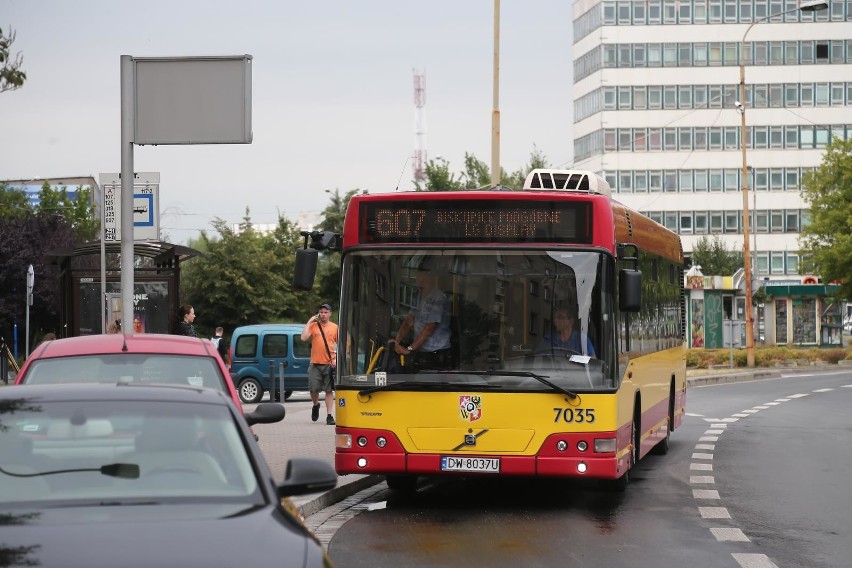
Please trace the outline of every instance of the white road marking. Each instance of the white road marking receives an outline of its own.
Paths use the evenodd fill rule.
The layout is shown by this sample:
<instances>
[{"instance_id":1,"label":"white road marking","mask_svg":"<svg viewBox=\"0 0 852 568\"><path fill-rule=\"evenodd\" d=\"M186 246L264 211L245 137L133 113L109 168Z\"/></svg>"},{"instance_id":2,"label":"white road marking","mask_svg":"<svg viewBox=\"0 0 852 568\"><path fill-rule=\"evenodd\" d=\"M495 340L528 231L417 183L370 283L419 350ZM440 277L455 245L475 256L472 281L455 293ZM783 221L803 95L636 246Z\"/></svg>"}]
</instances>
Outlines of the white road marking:
<instances>
[{"instance_id":1,"label":"white road marking","mask_svg":"<svg viewBox=\"0 0 852 568\"><path fill-rule=\"evenodd\" d=\"M800 393L798 394L790 395L786 398L791 399L796 399L808 396L810 395L807 393Z\"/></svg>"},{"instance_id":2,"label":"white road marking","mask_svg":"<svg viewBox=\"0 0 852 568\"><path fill-rule=\"evenodd\" d=\"M722 429L727 428L728 424L726 423L719 423L717 424L711 424L711 427L714 428L720 428Z\"/></svg>"},{"instance_id":3,"label":"white road marking","mask_svg":"<svg viewBox=\"0 0 852 568\"><path fill-rule=\"evenodd\" d=\"M719 438L718 436L703 436L699 438L699 442L717 442Z\"/></svg>"},{"instance_id":4,"label":"white road marking","mask_svg":"<svg viewBox=\"0 0 852 568\"><path fill-rule=\"evenodd\" d=\"M753 409L742 410L741 412L747 415L752 414L759 412L759 410Z\"/></svg>"},{"instance_id":5,"label":"white road marking","mask_svg":"<svg viewBox=\"0 0 852 568\"><path fill-rule=\"evenodd\" d=\"M753 408L762 410L770 408L770 406L762 405L758 406L756 406Z\"/></svg>"},{"instance_id":6,"label":"white road marking","mask_svg":"<svg viewBox=\"0 0 852 568\"><path fill-rule=\"evenodd\" d=\"M749 414L741 413L737 414L732 415L739 418L744 418L749 416Z\"/></svg>"},{"instance_id":7,"label":"white road marking","mask_svg":"<svg viewBox=\"0 0 852 568\"><path fill-rule=\"evenodd\" d=\"M776 399L775 402L787 402L790 400L787 398L783 398L779 399Z\"/></svg>"},{"instance_id":8,"label":"white road marking","mask_svg":"<svg viewBox=\"0 0 852 568\"><path fill-rule=\"evenodd\" d=\"M811 392L817 393L830 392L834 390L833 388L824 388L820 389L817 389Z\"/></svg>"},{"instance_id":9,"label":"white road marking","mask_svg":"<svg viewBox=\"0 0 852 568\"><path fill-rule=\"evenodd\" d=\"M690 484L714 484L715 481L713 476L690 476Z\"/></svg>"},{"instance_id":10,"label":"white road marking","mask_svg":"<svg viewBox=\"0 0 852 568\"><path fill-rule=\"evenodd\" d=\"M709 519L730 519L731 517L728 511L725 507L698 507L699 512L702 518Z\"/></svg>"},{"instance_id":11,"label":"white road marking","mask_svg":"<svg viewBox=\"0 0 852 568\"><path fill-rule=\"evenodd\" d=\"M724 433L724 430L720 429L711 429L706 431L705 432L706 435L718 435Z\"/></svg>"},{"instance_id":12,"label":"white road marking","mask_svg":"<svg viewBox=\"0 0 852 568\"><path fill-rule=\"evenodd\" d=\"M720 499L719 493L717 490L697 489L693 489L693 497L696 499Z\"/></svg>"},{"instance_id":13,"label":"white road marking","mask_svg":"<svg viewBox=\"0 0 852 568\"><path fill-rule=\"evenodd\" d=\"M692 455L692 459L703 459L712 460L714 456L710 453L693 453Z\"/></svg>"},{"instance_id":14,"label":"white road marking","mask_svg":"<svg viewBox=\"0 0 852 568\"><path fill-rule=\"evenodd\" d=\"M715 449L715 444L702 444L698 443L700 444L696 444L695 449L698 450L711 450L711 451Z\"/></svg>"},{"instance_id":15,"label":"white road marking","mask_svg":"<svg viewBox=\"0 0 852 568\"><path fill-rule=\"evenodd\" d=\"M761 554L755 554L733 553L732 556L737 561L741 568L778 568L778 566L769 560L768 556Z\"/></svg>"},{"instance_id":16,"label":"white road marking","mask_svg":"<svg viewBox=\"0 0 852 568\"><path fill-rule=\"evenodd\" d=\"M690 470L711 471L713 470L713 464L697 463L690 463Z\"/></svg>"},{"instance_id":17,"label":"white road marking","mask_svg":"<svg viewBox=\"0 0 852 568\"><path fill-rule=\"evenodd\" d=\"M741 529L735 528L710 528L711 533L715 536L718 541L750 542L750 539L743 533Z\"/></svg>"}]
</instances>

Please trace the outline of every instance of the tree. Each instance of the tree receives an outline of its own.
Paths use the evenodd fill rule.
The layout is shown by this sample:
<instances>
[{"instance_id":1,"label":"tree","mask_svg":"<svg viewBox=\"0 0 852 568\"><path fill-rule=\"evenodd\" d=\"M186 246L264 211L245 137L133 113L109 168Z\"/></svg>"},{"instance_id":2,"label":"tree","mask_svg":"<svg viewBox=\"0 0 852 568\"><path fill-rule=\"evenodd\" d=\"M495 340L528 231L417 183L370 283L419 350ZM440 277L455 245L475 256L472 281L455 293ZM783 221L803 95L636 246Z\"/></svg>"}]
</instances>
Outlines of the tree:
<instances>
[{"instance_id":1,"label":"tree","mask_svg":"<svg viewBox=\"0 0 852 568\"><path fill-rule=\"evenodd\" d=\"M731 275L738 269L743 267L743 253L736 251L729 251L724 242L717 234L713 236L712 241L705 234L694 244L692 255L692 266L700 266L703 273L707 275Z\"/></svg>"},{"instance_id":2,"label":"tree","mask_svg":"<svg viewBox=\"0 0 852 568\"><path fill-rule=\"evenodd\" d=\"M20 334L25 328L26 300L26 280L27 268L30 264L34 266L35 282L33 294L33 304L30 308L30 346L44 333L50 331L59 334L59 278L56 266L46 263L47 252L73 247L74 242L71 228L62 216L30 211L26 214L0 218L0 257L3 261L0 265L0 333L7 341L12 342L14 324L17 323Z\"/></svg>"},{"instance_id":3,"label":"tree","mask_svg":"<svg viewBox=\"0 0 852 568\"><path fill-rule=\"evenodd\" d=\"M340 253L336 251L323 251L318 267L315 289L318 301L336 303L340 295L341 271L341 260ZM359 189L351 190L341 197L337 188L333 193L328 191L331 196L330 204L322 211L323 220L320 224L321 230L342 234L345 214L349 202L354 195L367 192Z\"/></svg>"},{"instance_id":4,"label":"tree","mask_svg":"<svg viewBox=\"0 0 852 568\"><path fill-rule=\"evenodd\" d=\"M20 88L26 79L26 73L20 69L23 62L23 57L19 51L11 60L11 47L15 40L16 34L14 30L10 28L8 35L4 35L3 31L0 27L0 93L10 90L14 90Z\"/></svg>"},{"instance_id":5,"label":"tree","mask_svg":"<svg viewBox=\"0 0 852 568\"><path fill-rule=\"evenodd\" d=\"M67 187L63 186L54 188L45 180L39 193L39 201L35 208L36 212L50 215L57 214L65 218L72 230L76 242L83 242L93 240L99 237L100 221L94 215L95 209L91 197L91 188L78 186L73 199L69 198Z\"/></svg>"},{"instance_id":6,"label":"tree","mask_svg":"<svg viewBox=\"0 0 852 568\"><path fill-rule=\"evenodd\" d=\"M426 178L425 183L415 182L417 191L445 191L486 188L491 186L490 169L484 162L476 158L473 154L465 153L465 169L457 177L449 170L449 162L442 159L428 161L425 172ZM542 153L534 146L527 165L510 174L501 169L501 185L514 189L521 189L528 173L534 169L549 167L548 161Z\"/></svg>"},{"instance_id":7,"label":"tree","mask_svg":"<svg viewBox=\"0 0 852 568\"><path fill-rule=\"evenodd\" d=\"M852 226L852 140L840 140L835 138L827 148L820 167L803 175L802 197L810 207L810 223L804 223L799 240L801 251L804 255L803 269L820 275L824 281L840 283L839 297L852 298Z\"/></svg>"}]
</instances>

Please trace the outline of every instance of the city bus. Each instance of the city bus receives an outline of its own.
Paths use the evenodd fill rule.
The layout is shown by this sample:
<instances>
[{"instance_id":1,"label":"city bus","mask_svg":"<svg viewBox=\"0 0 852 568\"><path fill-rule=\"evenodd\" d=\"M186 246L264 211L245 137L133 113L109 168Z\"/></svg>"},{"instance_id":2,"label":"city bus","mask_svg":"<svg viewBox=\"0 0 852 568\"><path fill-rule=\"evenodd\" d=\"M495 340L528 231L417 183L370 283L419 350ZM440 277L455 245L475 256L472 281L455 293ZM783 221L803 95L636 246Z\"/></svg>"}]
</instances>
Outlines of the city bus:
<instances>
[{"instance_id":1,"label":"city bus","mask_svg":"<svg viewBox=\"0 0 852 568\"><path fill-rule=\"evenodd\" d=\"M609 184L593 172L574 170L533 170L520 190L501 189L442 192L406 192L353 196L347 208L342 236L305 232L306 247L298 252L294 285L306 290L312 285L317 253L308 247L308 238L340 248L342 265L336 387L336 469L339 474L382 474L392 490L412 491L421 476L530 476L596 479L618 491L627 487L630 469L649 452L667 453L671 432L683 422L686 394L683 252L679 237L659 224L612 199ZM572 342L562 341L565 321L573 319Z\"/></svg>"}]
</instances>

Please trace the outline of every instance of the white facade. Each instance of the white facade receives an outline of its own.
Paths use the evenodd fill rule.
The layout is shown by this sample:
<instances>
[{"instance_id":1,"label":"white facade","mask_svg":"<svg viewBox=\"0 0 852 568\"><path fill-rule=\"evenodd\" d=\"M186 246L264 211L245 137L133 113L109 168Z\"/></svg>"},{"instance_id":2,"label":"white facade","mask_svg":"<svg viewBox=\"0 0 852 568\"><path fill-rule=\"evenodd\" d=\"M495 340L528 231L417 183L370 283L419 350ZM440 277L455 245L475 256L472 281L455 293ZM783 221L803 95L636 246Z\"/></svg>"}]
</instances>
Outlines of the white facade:
<instances>
[{"instance_id":1,"label":"white facade","mask_svg":"<svg viewBox=\"0 0 852 568\"><path fill-rule=\"evenodd\" d=\"M575 168L596 171L609 180L616 198L680 233L687 255L701 236L721 235L729 250L742 250L742 177L739 58L745 61L748 185L752 235L751 254L755 276L798 275L798 237L803 223L807 223L807 208L798 191L803 174L819 165L830 136L852 137L852 119L847 108L852 100L852 5L834 0L826 11L803 13L792 0L642 0L575 0L573 9L574 33ZM789 10L786 14L749 25L764 16Z\"/></svg>"}]
</instances>

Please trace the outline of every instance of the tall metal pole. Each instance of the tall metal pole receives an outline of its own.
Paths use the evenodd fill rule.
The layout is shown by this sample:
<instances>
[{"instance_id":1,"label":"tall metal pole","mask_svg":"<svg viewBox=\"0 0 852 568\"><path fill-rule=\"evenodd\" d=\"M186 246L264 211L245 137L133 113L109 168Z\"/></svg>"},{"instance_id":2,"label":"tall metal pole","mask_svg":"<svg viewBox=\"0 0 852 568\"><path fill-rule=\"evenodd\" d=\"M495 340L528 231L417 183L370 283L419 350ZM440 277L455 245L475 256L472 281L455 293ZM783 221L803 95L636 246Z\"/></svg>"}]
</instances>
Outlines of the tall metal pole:
<instances>
[{"instance_id":1,"label":"tall metal pole","mask_svg":"<svg viewBox=\"0 0 852 568\"><path fill-rule=\"evenodd\" d=\"M499 185L501 176L500 157L500 122L499 99L499 39L500 17L500 0L494 0L494 26L493 79L493 99L492 122L492 141L491 164L491 186Z\"/></svg>"},{"instance_id":2,"label":"tall metal pole","mask_svg":"<svg viewBox=\"0 0 852 568\"><path fill-rule=\"evenodd\" d=\"M754 350L754 336L752 308L751 271L749 217L747 155L746 107L745 88L745 66L742 58L744 47L745 34L741 43L739 73L740 71L740 84L741 144L743 185L742 189L743 207L743 246L745 297L746 340L747 366L752 369L755 365Z\"/></svg>"},{"instance_id":3,"label":"tall metal pole","mask_svg":"<svg viewBox=\"0 0 852 568\"><path fill-rule=\"evenodd\" d=\"M121 236L121 265L122 330L125 335L132 335L133 329L134 257L133 213L134 169L133 141L135 137L134 124L135 90L132 57L128 55L121 55Z\"/></svg>"}]
</instances>

